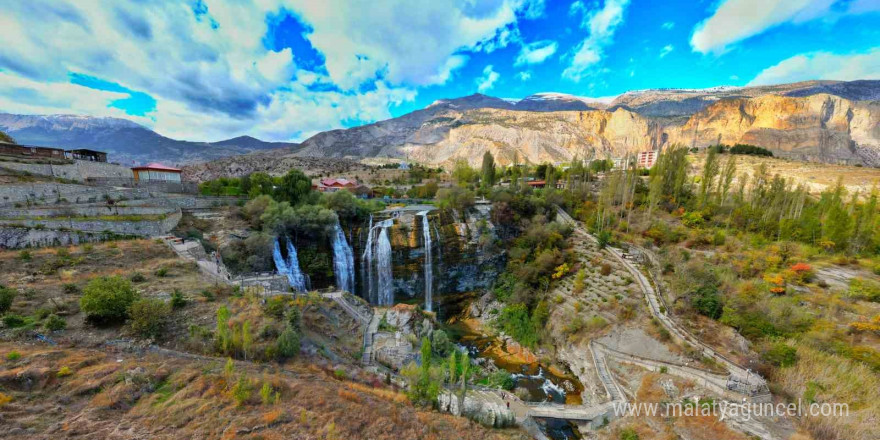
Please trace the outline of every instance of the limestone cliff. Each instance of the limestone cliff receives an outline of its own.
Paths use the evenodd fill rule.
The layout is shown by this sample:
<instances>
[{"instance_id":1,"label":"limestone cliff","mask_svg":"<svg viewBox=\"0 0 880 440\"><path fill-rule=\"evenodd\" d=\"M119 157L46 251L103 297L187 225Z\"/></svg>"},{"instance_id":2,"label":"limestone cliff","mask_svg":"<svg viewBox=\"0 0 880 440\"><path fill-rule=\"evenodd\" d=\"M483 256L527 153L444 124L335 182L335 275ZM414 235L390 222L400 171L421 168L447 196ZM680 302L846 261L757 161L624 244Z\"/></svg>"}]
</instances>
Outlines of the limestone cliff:
<instances>
[{"instance_id":1,"label":"limestone cliff","mask_svg":"<svg viewBox=\"0 0 880 440\"><path fill-rule=\"evenodd\" d=\"M650 116L622 105L615 105L608 108L578 111L527 111L505 108L473 108L448 106L428 109L399 118L355 128L319 134L303 143L303 148L294 154L301 156L344 157L357 156L406 158L423 163L442 164L463 159L477 166L485 151L490 151L501 165L518 160L534 163L567 161L574 157L618 157L626 153L662 148L677 143L689 146L703 147L720 142L728 144L749 143L769 149L777 155L813 161L880 166L880 100L852 100L826 93L798 96L775 94L752 96L738 96L726 96L709 102L704 100L691 115ZM685 94L665 103L680 110L693 99ZM644 106L644 97L621 99L637 107ZM659 103L655 102L649 113L656 113Z\"/></svg>"},{"instance_id":2,"label":"limestone cliff","mask_svg":"<svg viewBox=\"0 0 880 440\"><path fill-rule=\"evenodd\" d=\"M539 94L514 102L477 94L461 98L438 101L427 107L399 117L357 127L320 133L304 141L299 148L221 159L199 170L200 179L224 176L223 169L234 175L257 170L278 174L286 171L293 157L350 158L397 158L431 164L448 164L461 158L478 167L483 154L489 150L501 165L516 161L533 163L566 161L576 156L590 158L618 157L626 153L664 148L675 143L700 147L718 143L749 143L769 149L779 156L822 162L880 166L880 80L846 81L819 81L756 87L718 87L710 89L660 89L629 92L617 97L598 100L551 93Z\"/></svg>"},{"instance_id":3,"label":"limestone cliff","mask_svg":"<svg viewBox=\"0 0 880 440\"><path fill-rule=\"evenodd\" d=\"M761 146L771 150L775 155L815 161L838 163L858 163L880 166L880 101L852 101L826 94L818 94L806 97L790 97L771 95L755 98L722 100L691 116L683 125L673 124L664 127L664 132L668 134L668 142L700 147L722 142L726 144L745 143Z\"/></svg>"}]
</instances>

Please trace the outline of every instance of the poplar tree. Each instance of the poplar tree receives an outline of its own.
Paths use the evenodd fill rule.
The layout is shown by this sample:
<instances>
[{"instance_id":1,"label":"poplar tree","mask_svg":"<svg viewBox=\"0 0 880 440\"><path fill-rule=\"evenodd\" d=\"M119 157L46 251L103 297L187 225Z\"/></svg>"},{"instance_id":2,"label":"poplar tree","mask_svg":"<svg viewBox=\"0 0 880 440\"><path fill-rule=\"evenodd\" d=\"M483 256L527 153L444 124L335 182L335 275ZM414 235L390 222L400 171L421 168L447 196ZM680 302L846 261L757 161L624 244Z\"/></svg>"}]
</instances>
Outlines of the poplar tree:
<instances>
[{"instance_id":1,"label":"poplar tree","mask_svg":"<svg viewBox=\"0 0 880 440\"><path fill-rule=\"evenodd\" d=\"M481 177L481 183L484 188L490 188L494 185L495 181L495 169L494 158L490 152L486 151L483 156L482 160Z\"/></svg>"},{"instance_id":2,"label":"poplar tree","mask_svg":"<svg viewBox=\"0 0 880 440\"><path fill-rule=\"evenodd\" d=\"M709 200L714 186L714 180L719 171L719 164L717 158L717 150L713 148L710 148L707 153L700 184L699 206L703 208Z\"/></svg>"},{"instance_id":3,"label":"poplar tree","mask_svg":"<svg viewBox=\"0 0 880 440\"><path fill-rule=\"evenodd\" d=\"M721 172L721 176L718 201L719 206L723 206L726 202L732 183L736 173L736 155L729 154Z\"/></svg>"}]
</instances>

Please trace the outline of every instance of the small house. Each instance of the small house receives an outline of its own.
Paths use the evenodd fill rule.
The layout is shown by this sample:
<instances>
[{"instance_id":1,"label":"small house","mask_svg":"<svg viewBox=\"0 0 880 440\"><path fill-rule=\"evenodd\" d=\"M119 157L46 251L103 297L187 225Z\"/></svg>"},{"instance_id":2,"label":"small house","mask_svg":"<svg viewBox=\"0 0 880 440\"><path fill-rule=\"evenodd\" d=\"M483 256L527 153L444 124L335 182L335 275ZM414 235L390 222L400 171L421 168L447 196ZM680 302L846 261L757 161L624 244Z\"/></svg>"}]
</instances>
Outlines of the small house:
<instances>
[{"instance_id":1,"label":"small house","mask_svg":"<svg viewBox=\"0 0 880 440\"><path fill-rule=\"evenodd\" d=\"M323 178L313 187L320 192L335 192L341 190L346 190L353 192L359 186L360 186L356 180L351 180L343 178Z\"/></svg>"},{"instance_id":2,"label":"small house","mask_svg":"<svg viewBox=\"0 0 880 440\"><path fill-rule=\"evenodd\" d=\"M181 182L181 169L171 167L156 163L151 163L145 166L137 167L132 168L135 181L147 181L170 182Z\"/></svg>"}]
</instances>

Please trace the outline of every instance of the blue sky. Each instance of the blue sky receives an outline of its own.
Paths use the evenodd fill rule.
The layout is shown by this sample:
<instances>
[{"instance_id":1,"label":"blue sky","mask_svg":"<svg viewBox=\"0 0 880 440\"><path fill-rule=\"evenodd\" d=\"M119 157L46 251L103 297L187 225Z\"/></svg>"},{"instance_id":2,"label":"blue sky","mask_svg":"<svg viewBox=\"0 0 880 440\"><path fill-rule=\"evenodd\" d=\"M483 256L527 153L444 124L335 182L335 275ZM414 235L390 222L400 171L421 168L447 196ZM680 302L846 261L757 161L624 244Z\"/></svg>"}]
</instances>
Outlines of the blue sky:
<instances>
[{"instance_id":1,"label":"blue sky","mask_svg":"<svg viewBox=\"0 0 880 440\"><path fill-rule=\"evenodd\" d=\"M343 0L171 1L34 0L27 2L4 2L0 19L5 44L0 45L0 111L19 113L71 113L128 118L175 139L216 140L247 134L270 140L301 140L320 131L378 121L424 107L437 99L462 96L478 92L505 98L521 98L534 93L551 91L602 98L637 89L668 87L683 88L780 83L811 79L880 79L880 0L717 0L713 1L577 0L436 0L429 2L406 0L347 1Z\"/></svg>"}]
</instances>

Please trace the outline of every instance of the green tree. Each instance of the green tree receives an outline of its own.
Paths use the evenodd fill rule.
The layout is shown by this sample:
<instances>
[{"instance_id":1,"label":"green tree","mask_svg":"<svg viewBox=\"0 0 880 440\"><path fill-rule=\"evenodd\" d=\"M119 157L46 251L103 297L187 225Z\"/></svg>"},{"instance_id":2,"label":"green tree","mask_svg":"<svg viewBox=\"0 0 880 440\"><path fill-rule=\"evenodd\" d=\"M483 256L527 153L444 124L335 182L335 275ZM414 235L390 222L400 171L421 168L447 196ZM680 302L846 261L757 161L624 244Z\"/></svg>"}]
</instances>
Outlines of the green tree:
<instances>
[{"instance_id":1,"label":"green tree","mask_svg":"<svg viewBox=\"0 0 880 440\"><path fill-rule=\"evenodd\" d=\"M431 332L431 340L434 353L439 357L445 357L449 352L454 350L454 346L448 337L448 335L442 330L438 329Z\"/></svg>"},{"instance_id":2,"label":"green tree","mask_svg":"<svg viewBox=\"0 0 880 440\"><path fill-rule=\"evenodd\" d=\"M469 165L467 161L463 159L460 159L455 162L452 174L453 178L457 181L459 185L465 186L469 184L473 183L477 180L478 176L477 172Z\"/></svg>"},{"instance_id":3,"label":"green tree","mask_svg":"<svg viewBox=\"0 0 880 440\"><path fill-rule=\"evenodd\" d=\"M248 181L249 187L246 194L251 198L255 198L261 195L270 195L274 193L275 189L275 183L273 178L266 173L261 172L257 172L249 175Z\"/></svg>"},{"instance_id":4,"label":"green tree","mask_svg":"<svg viewBox=\"0 0 880 440\"><path fill-rule=\"evenodd\" d=\"M481 184L483 188L491 188L495 183L495 167L494 158L490 152L486 151L483 156L482 160L481 175Z\"/></svg>"},{"instance_id":5,"label":"green tree","mask_svg":"<svg viewBox=\"0 0 880 440\"><path fill-rule=\"evenodd\" d=\"M96 278L90 281L83 290L83 295L80 301L80 307L89 320L103 323L124 321L129 315L129 308L139 297L138 293L132 288L130 281L118 276Z\"/></svg>"},{"instance_id":6,"label":"green tree","mask_svg":"<svg viewBox=\"0 0 880 440\"><path fill-rule=\"evenodd\" d=\"M439 393L439 384L433 381L431 375L432 353L432 347L429 339L426 337L422 339L420 351L420 359L421 363L419 367L415 383L411 385L410 394L411 400L416 403L424 405L430 405L436 398Z\"/></svg>"},{"instance_id":7,"label":"green tree","mask_svg":"<svg viewBox=\"0 0 880 440\"><path fill-rule=\"evenodd\" d=\"M11 307L16 296L18 292L15 289L0 285L0 314L7 312Z\"/></svg>"},{"instance_id":8,"label":"green tree","mask_svg":"<svg viewBox=\"0 0 880 440\"><path fill-rule=\"evenodd\" d=\"M299 332L289 326L288 325L278 338L276 342L276 354L279 360L284 360L296 357L299 353L300 349L300 337Z\"/></svg>"},{"instance_id":9,"label":"green tree","mask_svg":"<svg viewBox=\"0 0 880 440\"><path fill-rule=\"evenodd\" d=\"M464 212L474 205L474 194L472 191L459 187L441 188L437 193L438 204L441 209L453 209L460 212Z\"/></svg>"},{"instance_id":10,"label":"green tree","mask_svg":"<svg viewBox=\"0 0 880 440\"><path fill-rule=\"evenodd\" d=\"M216 333L218 349L224 353L228 353L232 348L232 338L229 326L230 310L225 306L221 306L217 311Z\"/></svg>"},{"instance_id":11,"label":"green tree","mask_svg":"<svg viewBox=\"0 0 880 440\"><path fill-rule=\"evenodd\" d=\"M238 406L244 405L250 398L252 391L251 385L248 379L242 374L236 382L232 390L232 395Z\"/></svg>"},{"instance_id":12,"label":"green tree","mask_svg":"<svg viewBox=\"0 0 880 440\"><path fill-rule=\"evenodd\" d=\"M276 189L277 199L288 202L292 207L307 201L311 191L311 180L300 171L292 168L287 174L282 177L280 184Z\"/></svg>"},{"instance_id":13,"label":"green tree","mask_svg":"<svg viewBox=\"0 0 880 440\"><path fill-rule=\"evenodd\" d=\"M729 155L725 163L721 172L721 178L719 184L718 203L721 207L726 203L737 168L735 155Z\"/></svg>"},{"instance_id":14,"label":"green tree","mask_svg":"<svg viewBox=\"0 0 880 440\"><path fill-rule=\"evenodd\" d=\"M700 183L699 203L700 207L705 207L711 196L714 186L714 181L719 171L719 162L717 158L717 149L709 149L704 165Z\"/></svg>"}]
</instances>

